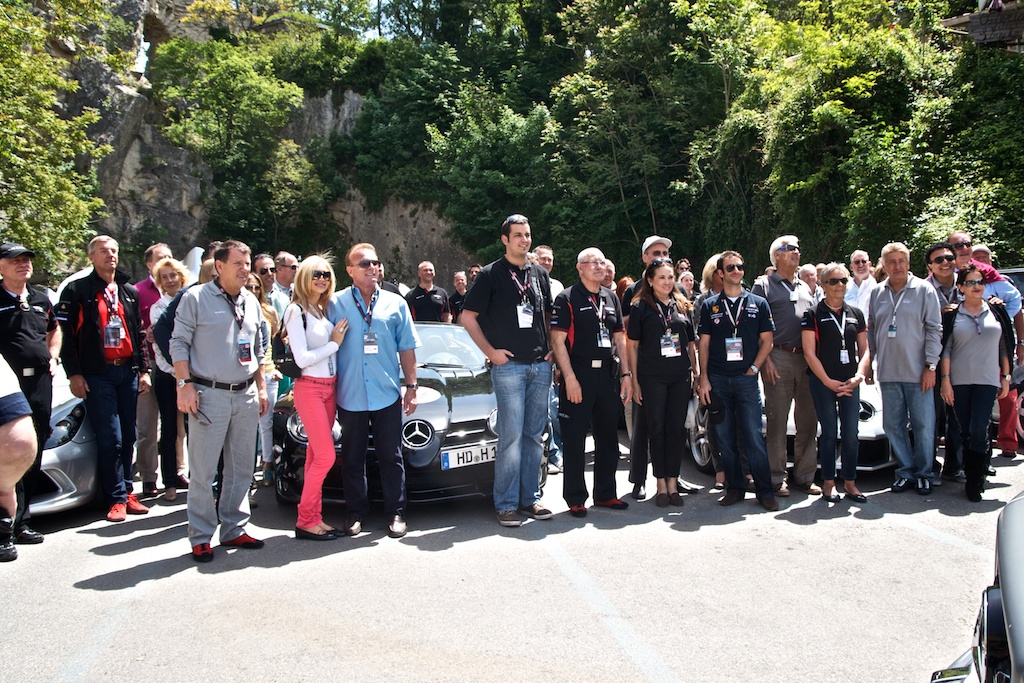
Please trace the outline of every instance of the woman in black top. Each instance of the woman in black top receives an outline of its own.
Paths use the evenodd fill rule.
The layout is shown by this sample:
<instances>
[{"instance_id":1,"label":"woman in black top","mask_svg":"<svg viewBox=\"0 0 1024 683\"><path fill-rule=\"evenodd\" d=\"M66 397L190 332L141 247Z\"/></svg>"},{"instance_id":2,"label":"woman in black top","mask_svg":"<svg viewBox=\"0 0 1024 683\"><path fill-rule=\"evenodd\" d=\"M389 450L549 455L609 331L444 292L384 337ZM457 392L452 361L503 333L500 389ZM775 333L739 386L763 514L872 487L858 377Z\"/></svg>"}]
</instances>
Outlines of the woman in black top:
<instances>
[{"instance_id":1,"label":"woman in black top","mask_svg":"<svg viewBox=\"0 0 1024 683\"><path fill-rule=\"evenodd\" d=\"M840 497L835 492L835 463L838 437L837 420L842 430L842 474L847 498L859 503L866 503L866 498L857 488L855 480L859 445L858 432L860 403L859 388L870 368L865 317L861 310L844 302L849 273L844 265L830 262L822 272L821 282L826 296L815 308L805 312L802 324L802 346L811 376L810 389L821 430L818 445L823 480L822 497L829 502L840 502Z\"/></svg>"},{"instance_id":2,"label":"woman in black top","mask_svg":"<svg viewBox=\"0 0 1024 683\"><path fill-rule=\"evenodd\" d=\"M629 315L627 348L633 375L633 395L636 402L645 406L649 435L649 451L657 487L656 503L659 507L684 505L676 486L685 444L685 418L692 392L693 372L696 366L694 329L689 315L694 306L677 290L672 262L667 259L655 259L646 269L638 293L633 300Z\"/></svg>"}]
</instances>

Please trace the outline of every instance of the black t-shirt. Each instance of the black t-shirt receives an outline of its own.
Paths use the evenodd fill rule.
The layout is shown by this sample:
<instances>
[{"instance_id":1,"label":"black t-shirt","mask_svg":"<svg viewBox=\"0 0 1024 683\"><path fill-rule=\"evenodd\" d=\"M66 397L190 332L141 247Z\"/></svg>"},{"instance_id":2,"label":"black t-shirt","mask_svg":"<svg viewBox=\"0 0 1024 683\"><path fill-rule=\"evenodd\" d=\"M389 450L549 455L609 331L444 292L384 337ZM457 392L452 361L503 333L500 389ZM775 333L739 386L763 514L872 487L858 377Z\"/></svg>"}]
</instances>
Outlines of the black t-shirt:
<instances>
[{"instance_id":1,"label":"black t-shirt","mask_svg":"<svg viewBox=\"0 0 1024 683\"><path fill-rule=\"evenodd\" d=\"M27 302L24 302L0 286L0 353L17 373L26 368L41 368L47 366L51 357L46 342L46 335L58 326L51 303L45 293L29 286L27 292Z\"/></svg>"},{"instance_id":2,"label":"black t-shirt","mask_svg":"<svg viewBox=\"0 0 1024 683\"><path fill-rule=\"evenodd\" d=\"M623 330L622 314L617 297L608 288L601 286L598 293L592 293L581 282L561 291L555 299L551 328L567 332L566 346L572 360L584 363L594 360L608 361L614 354L613 335ZM607 331L608 346L601 346L599 342L601 322Z\"/></svg>"},{"instance_id":3,"label":"black t-shirt","mask_svg":"<svg viewBox=\"0 0 1024 683\"><path fill-rule=\"evenodd\" d=\"M446 311L450 311L448 294L444 289L435 286L429 292L418 285L409 291L405 298L412 312L414 320L441 322L442 316Z\"/></svg>"},{"instance_id":4,"label":"black t-shirt","mask_svg":"<svg viewBox=\"0 0 1024 683\"><path fill-rule=\"evenodd\" d=\"M631 307L627 332L628 338L639 342L636 373L643 375L688 376L691 369L690 359L687 350L687 345L696 340L694 329L688 315L679 311L673 299L668 306L656 301L656 308L652 308L646 301L640 300ZM673 357L662 356L661 339L669 328L678 338L680 355Z\"/></svg>"},{"instance_id":5,"label":"black t-shirt","mask_svg":"<svg viewBox=\"0 0 1024 683\"><path fill-rule=\"evenodd\" d=\"M543 360L549 350L547 317L552 311L552 304L549 275L544 267L528 262L523 269L517 268L503 256L480 270L465 299L464 310L476 312L480 326L492 346L509 350L513 353L515 361L531 363ZM527 302L534 309L530 326L520 328L518 307Z\"/></svg>"},{"instance_id":6,"label":"black t-shirt","mask_svg":"<svg viewBox=\"0 0 1024 683\"><path fill-rule=\"evenodd\" d=\"M379 283L382 290L391 292L397 294L401 296L401 291L399 287L394 283L390 281L384 281Z\"/></svg>"},{"instance_id":7,"label":"black t-shirt","mask_svg":"<svg viewBox=\"0 0 1024 683\"><path fill-rule=\"evenodd\" d=\"M805 312L802 322L802 329L815 331L815 352L829 378L845 382L856 374L858 365L856 340L859 332L866 330L866 322L862 311L844 302L842 310L838 313L834 312L822 301L813 309ZM840 358L843 347L843 337L845 337L845 348L848 352L848 363L842 363ZM844 330L840 336L840 328Z\"/></svg>"},{"instance_id":8,"label":"black t-shirt","mask_svg":"<svg viewBox=\"0 0 1024 683\"><path fill-rule=\"evenodd\" d=\"M745 291L735 302L731 302L723 292L704 299L699 319L698 335L710 335L708 372L733 377L745 374L753 363L758 353L760 333L774 331L774 325L768 303L764 298ZM726 340L737 335L742 341L742 360L728 361Z\"/></svg>"},{"instance_id":9,"label":"black t-shirt","mask_svg":"<svg viewBox=\"0 0 1024 683\"><path fill-rule=\"evenodd\" d=\"M457 290L448 297L449 305L452 315L452 322L456 323L460 314L462 312L465 300L466 294L460 294Z\"/></svg>"}]
</instances>

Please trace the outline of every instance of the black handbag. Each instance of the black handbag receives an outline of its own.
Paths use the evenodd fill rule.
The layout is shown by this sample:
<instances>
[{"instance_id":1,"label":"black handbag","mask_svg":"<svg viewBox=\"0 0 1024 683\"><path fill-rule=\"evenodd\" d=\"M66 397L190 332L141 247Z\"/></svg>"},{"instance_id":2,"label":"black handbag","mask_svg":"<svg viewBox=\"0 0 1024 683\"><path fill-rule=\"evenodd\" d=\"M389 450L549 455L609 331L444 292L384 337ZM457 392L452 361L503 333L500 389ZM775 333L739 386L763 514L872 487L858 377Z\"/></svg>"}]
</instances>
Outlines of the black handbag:
<instances>
[{"instance_id":1,"label":"black handbag","mask_svg":"<svg viewBox=\"0 0 1024 683\"><path fill-rule=\"evenodd\" d=\"M272 359L279 371L285 376L292 378L297 378L301 376L302 371L295 361L287 337L286 325L282 324L281 329L272 337ZM302 311L303 330L306 326L306 316L305 311Z\"/></svg>"}]
</instances>

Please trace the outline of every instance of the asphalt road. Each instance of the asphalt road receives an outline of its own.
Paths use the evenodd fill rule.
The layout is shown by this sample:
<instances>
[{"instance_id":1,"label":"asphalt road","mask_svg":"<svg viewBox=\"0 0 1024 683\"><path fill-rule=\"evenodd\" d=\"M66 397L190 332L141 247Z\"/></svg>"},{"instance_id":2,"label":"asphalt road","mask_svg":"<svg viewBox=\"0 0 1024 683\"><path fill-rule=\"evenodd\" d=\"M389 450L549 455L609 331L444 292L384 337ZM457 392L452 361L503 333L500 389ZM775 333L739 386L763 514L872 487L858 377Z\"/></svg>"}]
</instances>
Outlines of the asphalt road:
<instances>
[{"instance_id":1,"label":"asphalt road","mask_svg":"<svg viewBox=\"0 0 1024 683\"><path fill-rule=\"evenodd\" d=\"M557 514L552 521L531 521L518 529L501 528L487 500L412 508L409 535L402 540L388 539L381 510L367 518L362 536L322 544L293 540L294 509L277 505L270 489L260 490L250 532L268 543L259 551L215 549L215 562L199 566L187 556L185 498L170 504L154 498L150 515L111 525L91 510L38 518L36 526L48 535L43 546L19 546L20 559L0 566L3 604L0 626L0 681L376 681L829 681L924 681L967 648L982 589L991 581L996 513L1024 484L1023 459L995 458L998 472L981 504L967 503L960 485L947 483L928 497L888 493L891 471L861 476L868 503L830 505L795 492L777 513L764 513L753 499L725 509L709 491L687 496L685 507L659 509L650 500L620 512L594 509L583 521L568 516L558 475L549 479L545 501ZM326 520L340 525L345 511L329 507ZM621 496L629 492L624 459L619 471ZM691 481L710 487L711 478L692 472Z\"/></svg>"}]
</instances>

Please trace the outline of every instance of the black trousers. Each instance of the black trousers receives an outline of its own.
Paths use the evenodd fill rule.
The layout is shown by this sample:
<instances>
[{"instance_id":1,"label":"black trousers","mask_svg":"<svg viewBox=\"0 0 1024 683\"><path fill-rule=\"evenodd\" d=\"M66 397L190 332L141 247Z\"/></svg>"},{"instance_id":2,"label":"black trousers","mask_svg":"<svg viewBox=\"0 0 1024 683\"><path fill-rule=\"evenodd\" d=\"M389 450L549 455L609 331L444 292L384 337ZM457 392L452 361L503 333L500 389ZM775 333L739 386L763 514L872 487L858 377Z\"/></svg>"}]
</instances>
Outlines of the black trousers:
<instances>
[{"instance_id":1,"label":"black trousers","mask_svg":"<svg viewBox=\"0 0 1024 683\"><path fill-rule=\"evenodd\" d=\"M406 501L405 465L401 450L401 439L403 402L401 398L392 405L377 411L351 412L339 407L338 415L342 430L341 447L343 484L346 506L349 513L364 515L368 512L369 506L366 472L366 459L370 429L373 430L375 454L378 462L386 512L389 516L397 514L405 515Z\"/></svg>"},{"instance_id":2,"label":"black trousers","mask_svg":"<svg viewBox=\"0 0 1024 683\"><path fill-rule=\"evenodd\" d=\"M630 464L629 483L642 484L646 481L648 458L648 426L644 406L633 401L632 410L632 434L630 446Z\"/></svg>"},{"instance_id":3,"label":"black trousers","mask_svg":"<svg viewBox=\"0 0 1024 683\"><path fill-rule=\"evenodd\" d=\"M170 487L176 482L177 472L177 452L176 447L177 437L178 411L176 399L176 380L174 376L157 369L153 374L153 389L158 406L160 421L160 434L158 446L162 479L165 487Z\"/></svg>"},{"instance_id":4,"label":"black trousers","mask_svg":"<svg viewBox=\"0 0 1024 683\"><path fill-rule=\"evenodd\" d=\"M692 391L689 377L675 377L659 375L639 375L638 379L641 387L649 441L649 451L654 477L660 479L678 477L684 452L687 447L685 421Z\"/></svg>"},{"instance_id":5,"label":"black trousers","mask_svg":"<svg viewBox=\"0 0 1024 683\"><path fill-rule=\"evenodd\" d=\"M609 367L591 368L573 362L573 369L582 390L582 402L578 404L570 403L566 396L564 378L560 386L558 415L562 433L563 470L563 496L568 505L583 505L589 496L585 480L585 442L588 429L593 434L595 446L594 481L594 501L603 501L616 499L615 475L618 462L618 409L621 404L619 380Z\"/></svg>"},{"instance_id":6,"label":"black trousers","mask_svg":"<svg viewBox=\"0 0 1024 683\"><path fill-rule=\"evenodd\" d=\"M14 517L14 530L18 531L27 527L31 518L29 504L36 491L40 477L41 455L45 444L51 433L50 425L52 396L52 378L47 368L37 369L35 375L29 377L19 376L20 386L29 403L32 413L32 419L37 438L37 450L34 462L16 486L17 508Z\"/></svg>"}]
</instances>

